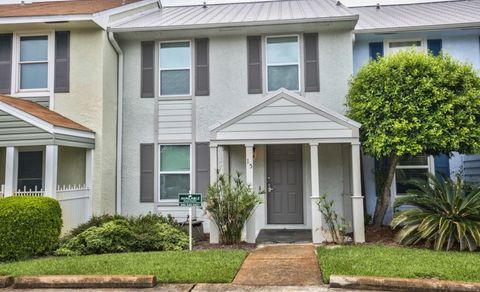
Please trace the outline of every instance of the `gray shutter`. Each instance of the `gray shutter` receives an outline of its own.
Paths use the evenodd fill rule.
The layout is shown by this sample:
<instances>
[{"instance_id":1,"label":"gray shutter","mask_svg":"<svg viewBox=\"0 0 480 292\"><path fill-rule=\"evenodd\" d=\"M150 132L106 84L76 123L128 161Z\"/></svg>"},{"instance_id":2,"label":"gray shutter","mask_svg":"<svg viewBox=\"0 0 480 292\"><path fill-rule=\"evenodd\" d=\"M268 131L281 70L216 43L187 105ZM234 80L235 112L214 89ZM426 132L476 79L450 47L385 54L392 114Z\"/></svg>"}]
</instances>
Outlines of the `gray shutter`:
<instances>
[{"instance_id":1,"label":"gray shutter","mask_svg":"<svg viewBox=\"0 0 480 292\"><path fill-rule=\"evenodd\" d=\"M155 61L154 53L155 43L152 41L141 42L141 98L150 98L154 97L154 59Z\"/></svg>"},{"instance_id":2,"label":"gray shutter","mask_svg":"<svg viewBox=\"0 0 480 292\"><path fill-rule=\"evenodd\" d=\"M442 39L430 39L432 40L427 40L427 47L428 51L432 53L434 56L438 56L440 53L442 49Z\"/></svg>"},{"instance_id":3,"label":"gray shutter","mask_svg":"<svg viewBox=\"0 0 480 292\"><path fill-rule=\"evenodd\" d=\"M262 73L261 40L261 36L248 36L247 39L248 76L248 94L255 94L262 93Z\"/></svg>"},{"instance_id":4,"label":"gray shutter","mask_svg":"<svg viewBox=\"0 0 480 292\"><path fill-rule=\"evenodd\" d=\"M195 42L196 57L195 58L195 95L200 96L209 96L209 38L203 38L201 39L196 39Z\"/></svg>"},{"instance_id":5,"label":"gray shutter","mask_svg":"<svg viewBox=\"0 0 480 292\"><path fill-rule=\"evenodd\" d=\"M372 60L375 60L379 58L384 56L384 46L383 42L372 42L370 43L369 44L369 55Z\"/></svg>"},{"instance_id":6,"label":"gray shutter","mask_svg":"<svg viewBox=\"0 0 480 292\"><path fill-rule=\"evenodd\" d=\"M304 35L305 65L305 92L317 92L320 90L319 79L318 40L318 33L305 33Z\"/></svg>"},{"instance_id":7,"label":"gray shutter","mask_svg":"<svg viewBox=\"0 0 480 292\"><path fill-rule=\"evenodd\" d=\"M154 149L154 144L140 144L140 202L154 202Z\"/></svg>"},{"instance_id":8,"label":"gray shutter","mask_svg":"<svg viewBox=\"0 0 480 292\"><path fill-rule=\"evenodd\" d=\"M11 94L11 87L12 65L12 44L13 34L0 34L0 93L5 94Z\"/></svg>"},{"instance_id":9,"label":"gray shutter","mask_svg":"<svg viewBox=\"0 0 480 292\"><path fill-rule=\"evenodd\" d=\"M210 157L209 142L205 143L196 143L196 167L195 171L196 179L196 184L195 188L196 192L201 192L204 196L207 194L208 188L210 181Z\"/></svg>"},{"instance_id":10,"label":"gray shutter","mask_svg":"<svg viewBox=\"0 0 480 292\"><path fill-rule=\"evenodd\" d=\"M55 34L55 68L54 91L55 93L69 92L69 69L70 61L69 63L70 55L70 31L57 31Z\"/></svg>"}]
</instances>

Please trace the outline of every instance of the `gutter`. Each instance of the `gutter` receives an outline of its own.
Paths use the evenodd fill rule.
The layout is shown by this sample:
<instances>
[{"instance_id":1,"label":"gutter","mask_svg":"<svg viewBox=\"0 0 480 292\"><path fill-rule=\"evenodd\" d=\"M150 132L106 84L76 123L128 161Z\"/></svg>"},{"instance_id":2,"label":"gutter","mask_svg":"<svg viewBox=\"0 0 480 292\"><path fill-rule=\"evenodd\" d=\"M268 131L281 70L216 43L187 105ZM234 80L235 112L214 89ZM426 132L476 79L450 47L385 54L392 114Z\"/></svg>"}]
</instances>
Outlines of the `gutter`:
<instances>
[{"instance_id":1,"label":"gutter","mask_svg":"<svg viewBox=\"0 0 480 292\"><path fill-rule=\"evenodd\" d=\"M116 188L115 195L116 193L115 206L116 214L121 214L122 210L122 153L122 146L123 112L123 79L124 61L124 57L123 52L115 38L113 32L107 31L108 37L110 43L116 52L118 56L117 81L117 123L116 162Z\"/></svg>"}]
</instances>

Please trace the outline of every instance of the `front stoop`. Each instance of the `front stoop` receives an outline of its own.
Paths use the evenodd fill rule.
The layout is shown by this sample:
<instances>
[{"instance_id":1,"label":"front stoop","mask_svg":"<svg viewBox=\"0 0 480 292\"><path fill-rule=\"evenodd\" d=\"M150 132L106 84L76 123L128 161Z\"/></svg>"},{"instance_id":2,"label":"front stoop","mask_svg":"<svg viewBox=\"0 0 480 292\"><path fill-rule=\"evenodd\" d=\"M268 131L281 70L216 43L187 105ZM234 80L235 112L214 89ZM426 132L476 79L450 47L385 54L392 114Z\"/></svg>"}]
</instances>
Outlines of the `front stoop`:
<instances>
[{"instance_id":1,"label":"front stoop","mask_svg":"<svg viewBox=\"0 0 480 292\"><path fill-rule=\"evenodd\" d=\"M450 281L426 279L391 278L381 277L355 276L346 276L330 275L330 288L357 289L361 290L404 291L415 291L419 292L434 291L463 291L467 292L472 291L480 291L480 283Z\"/></svg>"},{"instance_id":2,"label":"front stoop","mask_svg":"<svg viewBox=\"0 0 480 292\"><path fill-rule=\"evenodd\" d=\"M97 276L93 275L75 276L69 276L64 275L60 276L27 276L15 278L13 288L18 289L58 288L66 289L72 288L128 288L132 289L147 288L153 288L156 284L156 276Z\"/></svg>"},{"instance_id":3,"label":"front stoop","mask_svg":"<svg viewBox=\"0 0 480 292\"><path fill-rule=\"evenodd\" d=\"M317 286L322 284L320 276L320 272L317 259L314 248L312 244L306 245L272 245L257 249L249 254L236 276L232 284L236 285L265 286Z\"/></svg>"}]
</instances>

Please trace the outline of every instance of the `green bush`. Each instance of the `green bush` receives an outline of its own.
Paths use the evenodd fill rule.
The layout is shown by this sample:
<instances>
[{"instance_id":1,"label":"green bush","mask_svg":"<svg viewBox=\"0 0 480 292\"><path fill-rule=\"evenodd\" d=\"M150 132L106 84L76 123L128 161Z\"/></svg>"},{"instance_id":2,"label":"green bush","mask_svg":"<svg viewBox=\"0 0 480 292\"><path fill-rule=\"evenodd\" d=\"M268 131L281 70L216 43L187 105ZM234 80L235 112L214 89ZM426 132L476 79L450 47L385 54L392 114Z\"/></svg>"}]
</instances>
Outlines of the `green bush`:
<instances>
[{"instance_id":1,"label":"green bush","mask_svg":"<svg viewBox=\"0 0 480 292\"><path fill-rule=\"evenodd\" d=\"M108 215L97 217L84 224L80 233L76 230L72 231L77 235L68 235L62 242L60 248L56 251L55 255L79 255L113 253L151 251L161 251L182 250L188 247L188 236L174 225L173 218L152 214L136 217L108 216ZM89 224L92 226L86 229L83 228Z\"/></svg>"},{"instance_id":2,"label":"green bush","mask_svg":"<svg viewBox=\"0 0 480 292\"><path fill-rule=\"evenodd\" d=\"M394 209L404 205L409 208L395 213L391 224L393 228L400 227L401 229L397 235L397 239L401 244L410 245L421 243L433 244L434 249L438 250L443 249L449 250L455 248L462 250L468 249L474 251L480 247L480 188L463 184L460 179L453 181L448 178L437 178L431 175L429 180L413 180L412 185L416 188L408 191L407 195L399 197L395 200Z\"/></svg>"},{"instance_id":3,"label":"green bush","mask_svg":"<svg viewBox=\"0 0 480 292\"><path fill-rule=\"evenodd\" d=\"M220 175L216 183L209 185L206 209L215 222L219 230L220 240L223 244L235 244L240 242L243 228L245 224L255 209L261 202L259 194L253 191L252 187L242 181L239 172L234 179L233 177L233 184L230 182L232 179L224 175Z\"/></svg>"},{"instance_id":4,"label":"green bush","mask_svg":"<svg viewBox=\"0 0 480 292\"><path fill-rule=\"evenodd\" d=\"M45 197L8 197L0 199L0 260L15 260L24 259L40 255L48 254L54 250L58 242L62 226L62 218L60 205L56 200Z\"/></svg>"}]
</instances>

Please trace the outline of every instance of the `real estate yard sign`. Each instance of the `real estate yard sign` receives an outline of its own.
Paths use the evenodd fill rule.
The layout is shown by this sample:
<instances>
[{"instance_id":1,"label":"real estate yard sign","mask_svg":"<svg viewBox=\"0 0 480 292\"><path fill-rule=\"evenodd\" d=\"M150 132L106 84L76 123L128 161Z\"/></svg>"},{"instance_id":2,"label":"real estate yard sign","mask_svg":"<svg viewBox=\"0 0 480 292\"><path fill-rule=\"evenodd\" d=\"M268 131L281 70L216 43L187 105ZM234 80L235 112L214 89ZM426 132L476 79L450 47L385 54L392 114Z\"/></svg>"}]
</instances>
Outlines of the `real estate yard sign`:
<instances>
[{"instance_id":1,"label":"real estate yard sign","mask_svg":"<svg viewBox=\"0 0 480 292\"><path fill-rule=\"evenodd\" d=\"M200 193L191 193L193 194L185 193L179 193L178 196L179 206L185 207L189 207L189 249L192 250L192 208L195 207L200 207L202 202L202 194Z\"/></svg>"}]
</instances>

